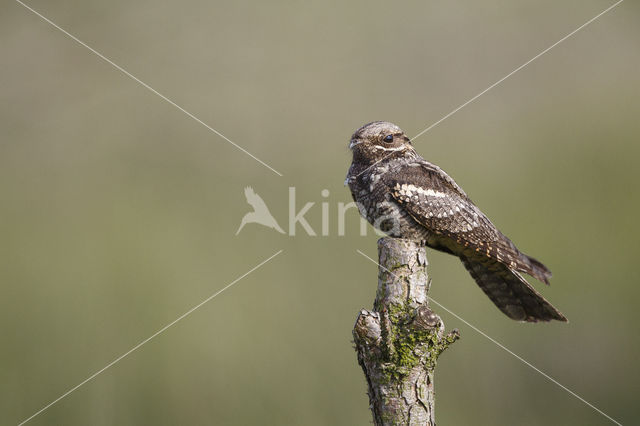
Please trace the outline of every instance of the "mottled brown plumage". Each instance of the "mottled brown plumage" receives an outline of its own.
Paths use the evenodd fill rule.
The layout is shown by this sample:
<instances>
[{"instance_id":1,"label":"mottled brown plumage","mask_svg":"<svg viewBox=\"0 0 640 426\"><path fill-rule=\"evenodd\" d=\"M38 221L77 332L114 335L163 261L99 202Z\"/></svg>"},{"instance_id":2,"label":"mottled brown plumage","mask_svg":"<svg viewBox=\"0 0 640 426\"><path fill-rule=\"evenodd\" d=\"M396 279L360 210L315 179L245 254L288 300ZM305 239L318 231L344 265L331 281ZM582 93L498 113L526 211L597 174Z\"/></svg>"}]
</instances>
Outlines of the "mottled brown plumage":
<instances>
[{"instance_id":1,"label":"mottled brown plumage","mask_svg":"<svg viewBox=\"0 0 640 426\"><path fill-rule=\"evenodd\" d=\"M373 122L362 127L353 134L350 144L353 154L353 160L346 181L362 215L375 226L391 236L421 241L430 247L458 256L477 283L501 311L513 319L530 322L555 320L566 321L565 317L539 294L522 276L520 271L548 284L551 273L542 263L520 252L514 244L494 226L491 222L473 203L456 182L437 166L426 161L414 150L409 139L398 126L387 122Z\"/></svg>"}]
</instances>

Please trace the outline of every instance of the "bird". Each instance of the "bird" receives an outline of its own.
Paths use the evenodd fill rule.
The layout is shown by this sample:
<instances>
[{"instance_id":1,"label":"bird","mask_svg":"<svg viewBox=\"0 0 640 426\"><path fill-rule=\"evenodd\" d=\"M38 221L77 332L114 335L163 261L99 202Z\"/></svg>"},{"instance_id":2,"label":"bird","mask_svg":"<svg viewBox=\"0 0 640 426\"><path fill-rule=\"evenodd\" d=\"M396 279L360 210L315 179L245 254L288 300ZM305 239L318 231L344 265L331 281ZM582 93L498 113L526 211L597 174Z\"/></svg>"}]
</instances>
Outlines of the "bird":
<instances>
[{"instance_id":1,"label":"bird","mask_svg":"<svg viewBox=\"0 0 640 426\"><path fill-rule=\"evenodd\" d=\"M566 317L533 288L521 274L526 274L548 285L551 273L547 267L537 260L521 252L480 210L453 179L438 166L427 161L415 151L411 141L397 124L376 120L361 127L351 137L349 147L352 152L352 161L345 181L360 212L373 226L391 237L413 240L436 250L457 256L478 285L496 306L511 319L524 322L568 321Z\"/></svg>"},{"instance_id":2,"label":"bird","mask_svg":"<svg viewBox=\"0 0 640 426\"><path fill-rule=\"evenodd\" d=\"M237 231L236 236L247 223L257 223L268 227L274 229L282 234L285 233L272 215L263 199L254 191L252 187L246 187L244 191L246 199L248 204L253 207L254 211L245 214Z\"/></svg>"}]
</instances>

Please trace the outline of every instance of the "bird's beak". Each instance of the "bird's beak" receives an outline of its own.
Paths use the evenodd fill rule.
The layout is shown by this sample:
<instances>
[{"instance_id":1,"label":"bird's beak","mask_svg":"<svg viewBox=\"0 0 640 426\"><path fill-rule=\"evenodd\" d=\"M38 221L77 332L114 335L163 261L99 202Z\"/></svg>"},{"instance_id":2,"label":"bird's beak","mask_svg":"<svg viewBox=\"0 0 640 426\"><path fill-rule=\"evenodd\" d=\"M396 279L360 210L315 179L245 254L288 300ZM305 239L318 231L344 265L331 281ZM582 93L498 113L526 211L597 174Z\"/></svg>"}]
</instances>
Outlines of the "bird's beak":
<instances>
[{"instance_id":1,"label":"bird's beak","mask_svg":"<svg viewBox=\"0 0 640 426\"><path fill-rule=\"evenodd\" d=\"M351 140L349 145L349 149L353 149L353 148L363 142L355 139L352 140Z\"/></svg>"}]
</instances>

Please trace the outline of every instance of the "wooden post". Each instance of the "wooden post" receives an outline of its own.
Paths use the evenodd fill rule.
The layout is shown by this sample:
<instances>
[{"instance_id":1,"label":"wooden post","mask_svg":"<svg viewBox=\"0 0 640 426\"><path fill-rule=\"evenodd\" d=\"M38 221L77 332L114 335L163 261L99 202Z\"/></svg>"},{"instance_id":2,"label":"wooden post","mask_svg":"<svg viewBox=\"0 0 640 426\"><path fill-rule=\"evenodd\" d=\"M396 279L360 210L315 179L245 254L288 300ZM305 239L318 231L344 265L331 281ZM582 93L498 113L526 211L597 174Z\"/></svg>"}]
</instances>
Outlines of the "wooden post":
<instances>
[{"instance_id":1,"label":"wooden post","mask_svg":"<svg viewBox=\"0 0 640 426\"><path fill-rule=\"evenodd\" d=\"M427 272L426 248L415 242L387 237L378 241L379 260L378 285L373 311L360 310L353 332L358 361L364 372L368 385L368 394L375 425L435 425L434 372L438 356L452 343L459 338L459 332L455 329L445 336L443 323L438 315L431 311L428 305L428 293L430 282Z\"/></svg>"}]
</instances>

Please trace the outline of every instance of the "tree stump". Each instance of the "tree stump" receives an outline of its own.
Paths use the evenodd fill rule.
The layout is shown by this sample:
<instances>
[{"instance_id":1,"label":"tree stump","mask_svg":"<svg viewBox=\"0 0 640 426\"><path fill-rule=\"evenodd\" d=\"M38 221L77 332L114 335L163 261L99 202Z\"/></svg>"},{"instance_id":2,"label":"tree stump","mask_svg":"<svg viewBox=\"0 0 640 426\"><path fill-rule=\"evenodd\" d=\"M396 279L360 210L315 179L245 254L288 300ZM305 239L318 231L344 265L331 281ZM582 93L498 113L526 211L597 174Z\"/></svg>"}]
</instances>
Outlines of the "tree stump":
<instances>
[{"instance_id":1,"label":"tree stump","mask_svg":"<svg viewBox=\"0 0 640 426\"><path fill-rule=\"evenodd\" d=\"M428 305L428 294L430 283L427 273L427 261L425 247L416 242L386 237L378 241L379 262L378 285L373 311L360 310L353 332L358 359L367 380L369 399L375 425L435 425L434 373L438 356L452 343L460 337L456 329L444 336L444 325L438 315L431 311Z\"/></svg>"}]
</instances>

